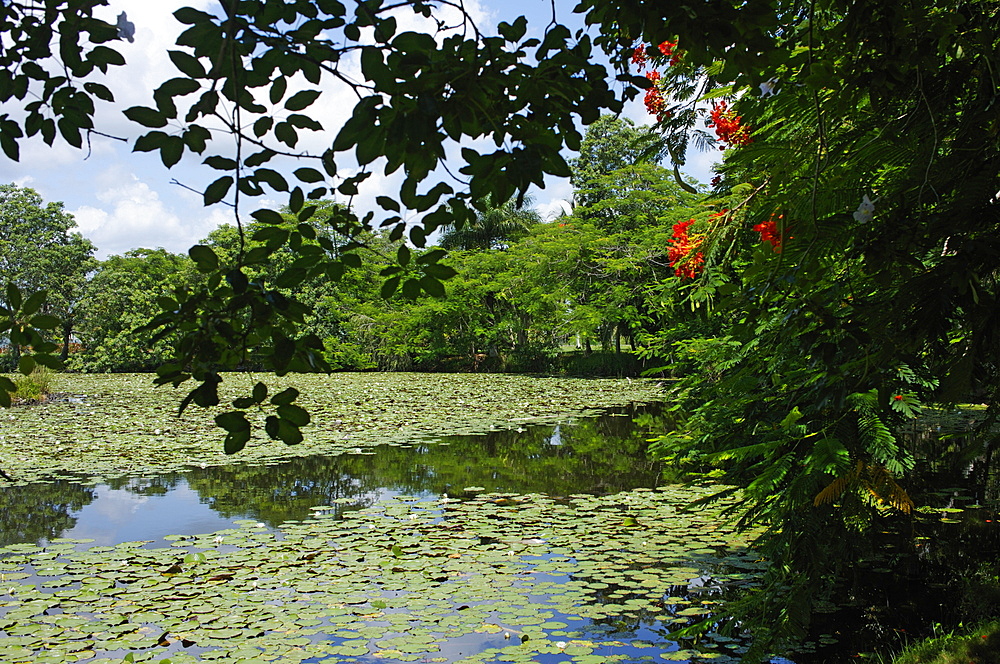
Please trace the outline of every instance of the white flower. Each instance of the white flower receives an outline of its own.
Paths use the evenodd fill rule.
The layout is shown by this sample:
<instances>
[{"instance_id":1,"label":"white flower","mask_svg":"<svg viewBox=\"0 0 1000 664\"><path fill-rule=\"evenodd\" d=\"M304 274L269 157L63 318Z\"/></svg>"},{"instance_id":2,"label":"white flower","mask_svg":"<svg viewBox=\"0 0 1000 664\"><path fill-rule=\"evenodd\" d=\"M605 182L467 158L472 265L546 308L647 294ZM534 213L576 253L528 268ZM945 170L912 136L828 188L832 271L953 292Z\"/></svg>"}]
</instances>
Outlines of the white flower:
<instances>
[{"instance_id":1,"label":"white flower","mask_svg":"<svg viewBox=\"0 0 1000 664\"><path fill-rule=\"evenodd\" d=\"M863 199L856 211L852 214L855 220L861 223L867 223L873 220L875 207L874 202L870 200L868 196L864 195Z\"/></svg>"},{"instance_id":2,"label":"white flower","mask_svg":"<svg viewBox=\"0 0 1000 664\"><path fill-rule=\"evenodd\" d=\"M118 16L117 20L118 38L125 39L131 43L134 42L135 29L135 25L127 19L126 12L121 12Z\"/></svg>"},{"instance_id":3,"label":"white flower","mask_svg":"<svg viewBox=\"0 0 1000 664\"><path fill-rule=\"evenodd\" d=\"M761 97L765 97L772 96L777 94L777 86L778 80L773 78L760 84L759 85Z\"/></svg>"}]
</instances>

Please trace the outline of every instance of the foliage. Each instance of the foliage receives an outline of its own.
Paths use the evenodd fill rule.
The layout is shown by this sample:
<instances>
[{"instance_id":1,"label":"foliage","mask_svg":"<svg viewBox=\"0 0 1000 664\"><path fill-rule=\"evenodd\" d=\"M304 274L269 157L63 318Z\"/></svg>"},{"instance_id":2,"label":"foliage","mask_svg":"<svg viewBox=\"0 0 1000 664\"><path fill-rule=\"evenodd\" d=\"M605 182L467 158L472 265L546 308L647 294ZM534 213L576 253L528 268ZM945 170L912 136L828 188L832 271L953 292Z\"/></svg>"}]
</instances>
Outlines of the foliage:
<instances>
[{"instance_id":1,"label":"foliage","mask_svg":"<svg viewBox=\"0 0 1000 664\"><path fill-rule=\"evenodd\" d=\"M57 345L45 339L47 332L58 327L60 322L56 317L39 312L45 300L45 291L38 291L25 299L16 285L8 284L5 292L6 302L0 306L0 334L6 333L13 351L20 347L32 348L33 354L18 355L17 368L22 375L29 376L37 366L43 366L53 369L61 368L61 362L51 354L57 349ZM0 376L0 406L7 407L11 406L11 394L17 390L15 383L5 376Z\"/></svg>"},{"instance_id":2,"label":"foliage","mask_svg":"<svg viewBox=\"0 0 1000 664\"><path fill-rule=\"evenodd\" d=\"M295 658L356 663L374 659L464 661L471 643L479 662L553 659L582 664L627 654L632 661L676 656L678 644L657 628L665 620L686 624L718 613L719 603L705 597L750 586L757 564L733 530L718 527L716 511L682 512L683 504L706 489L663 486L604 496L576 495L564 500L542 494L485 494L463 501L398 495L336 518L353 496L337 496L308 519L285 523L276 534L257 521L238 519L236 526L216 533L169 536L171 546L139 546L135 541L77 551L74 540L5 546L0 567L6 576L0 597L9 644L0 657L45 662L85 650L104 663L127 649L139 661L154 661L162 653L187 664L202 661L277 660ZM741 644L715 633L682 652L683 660L712 661ZM687 587L700 568L712 569L711 585ZM86 593L71 585L75 576L87 577ZM671 549L667 557L649 549L650 541ZM125 603L136 609L125 616L119 609ZM56 603L63 612L50 621ZM622 639L621 632L634 633L637 639Z\"/></svg>"},{"instance_id":3,"label":"foliage","mask_svg":"<svg viewBox=\"0 0 1000 664\"><path fill-rule=\"evenodd\" d=\"M53 372L42 365L37 365L28 375L18 374L13 378L14 390L9 394L13 402L33 402L42 400L52 392Z\"/></svg>"},{"instance_id":4,"label":"foliage","mask_svg":"<svg viewBox=\"0 0 1000 664\"><path fill-rule=\"evenodd\" d=\"M298 389L301 405L317 416L298 446L288 446L258 433L237 458L242 466L266 466L297 458L350 453L380 445L416 444L444 436L481 435L496 429L519 428L522 422L541 424L598 413L600 409L654 401L661 393L654 381L638 379L627 383L616 379L547 378L513 375L480 374L342 373L331 375L287 376L276 380L274 390ZM219 453L213 419L219 410L192 410L177 418L173 394L152 385L146 374L60 374L59 390L76 397L75 401L51 401L42 408L25 408L5 413L4 430L0 442L0 467L22 484L58 475L82 481L175 472L194 466L216 466L234 463L232 458ZM223 395L230 398L254 383L254 377L235 375L223 387ZM267 412L251 412L259 427Z\"/></svg>"},{"instance_id":5,"label":"foliage","mask_svg":"<svg viewBox=\"0 0 1000 664\"><path fill-rule=\"evenodd\" d=\"M667 190L665 174L639 162L599 183L576 219L536 230L501 254L550 257L538 265L561 296L532 297L533 287L507 271L497 283L468 285L497 303L466 323L461 344L536 346L526 335L542 309L562 310L561 331L542 327L545 342L574 333L616 344L629 335L651 356L680 355L695 372L677 386L679 429L660 441L660 449L699 477L721 478L743 491L738 513L744 526L763 525L762 552L775 561L764 588L736 618L761 636L749 660L807 629L813 603L832 594L843 571L875 546L878 533L908 506L906 482L916 459L895 433L929 401L981 400L990 407L981 428L984 445L1000 405L997 255L1000 171L996 108L1000 24L994 0L897 3L835 0L691 3L581 1L577 9L598 35L576 34L554 20L539 39L526 37L526 20L499 23L497 36L485 35L451 2L361 3L351 12L339 2L225 1L216 14L185 8L175 14L188 28L169 55L180 75L159 85L150 105L125 112L147 131L134 149L158 153L167 167L193 151L222 174L203 192L206 203L288 193L288 218L274 210L255 210L253 238L240 225L234 254L199 245L189 252L202 278L159 299L160 312L146 328L156 340L174 339L175 354L158 368L160 384L198 383L180 405L217 406L222 372L248 363L276 373L331 370L323 340L334 338L345 354L379 359L344 334L350 319L334 314L326 320L344 327L319 335L304 294L311 279L341 280L346 268L357 268L374 226L381 222L397 249L378 273L380 295L432 298L413 307L412 329L386 314L386 329L417 330L428 348L436 313L462 314L437 301L455 270L425 240L437 228L470 224L483 201L516 201L547 175L573 175L560 151L583 147L579 127L622 107L593 48L610 55L627 98L644 93L663 137L647 150L683 164L689 145L723 148L713 203L675 215L692 201ZM22 133L79 145L92 123L92 100L112 97L95 79L79 87L76 80L119 63L114 26L92 19L93 0L73 0L40 15L40 3L7 3L0 10L12 42L3 55L0 100L24 100L25 120L0 117L0 147L14 159ZM297 444L309 415L294 404L295 390L273 394L262 381L217 418L232 453L252 438L248 409L267 407L265 430L270 437ZM377 199L384 214L315 205L333 190L350 197L375 168L403 178L398 196ZM358 97L351 119L334 131L323 154L300 155L299 133L324 130L308 110L347 91ZM42 327L17 301L8 301L3 325L20 344ZM415 358L406 340L381 336L384 358ZM545 253L559 228L579 247L562 258ZM398 16L432 18L431 32L398 32ZM210 148L208 124L219 122L233 143ZM291 260L275 275L260 269L285 251ZM356 58L364 80L347 79L339 67ZM57 27L62 65L46 61ZM346 243L320 235L310 222L316 217ZM431 11L455 10L457 31ZM488 268L499 259L479 253L468 262ZM287 159L308 160L309 165L281 174ZM680 310L706 316L700 324L680 320ZM288 81L300 75L311 87L293 92ZM615 278L628 270L660 280ZM647 72L631 71L633 58L651 65ZM605 190L621 200L605 208ZM644 236L623 244L619 232ZM688 337L697 353L677 347Z\"/></svg>"},{"instance_id":6,"label":"foliage","mask_svg":"<svg viewBox=\"0 0 1000 664\"><path fill-rule=\"evenodd\" d=\"M968 630L963 634L953 634L932 638L908 647L903 653L893 660L893 664L995 664L1000 661L1000 623L994 621L980 625Z\"/></svg>"},{"instance_id":7,"label":"foliage","mask_svg":"<svg viewBox=\"0 0 1000 664\"><path fill-rule=\"evenodd\" d=\"M785 2L751 6L723 3L689 13L686 7L621 7L585 1L589 21L616 26L597 39L627 69L638 41L649 84L669 105L654 107L665 148L676 158L689 143L721 148L724 159L716 189L718 213L705 220L677 221L677 294L713 328L710 334L683 342L672 329L653 334L650 345L686 351L675 371L691 372L675 387L681 424L657 443L659 451L700 477L716 478L743 491L737 514L744 526L761 524L767 529L757 544L775 563L760 594L732 608L760 636L750 660L785 639L804 636L814 604L834 596L848 569L877 549L881 531L900 529L914 504L906 487L916 460L898 434L903 424L920 414L923 402L981 398L994 412L1000 399L995 364L997 332L994 311L1000 153L996 140L983 140L983 128L996 125L985 109L996 100L999 34L993 2L919 3L902 7L883 3Z\"/></svg>"},{"instance_id":8,"label":"foliage","mask_svg":"<svg viewBox=\"0 0 1000 664\"><path fill-rule=\"evenodd\" d=\"M43 203L42 199L33 189L12 185L0 185L0 284L12 284L25 294L45 291L48 295L38 308L42 314L57 316L60 321L62 349L62 361L66 359L76 319L76 309L84 289L87 274L97 265L92 256L95 250L91 242L72 230L76 225L71 215L64 211L62 203ZM21 345L12 342L9 369L17 365L20 355ZM0 301L9 306L11 302L0 297Z\"/></svg>"},{"instance_id":9,"label":"foliage","mask_svg":"<svg viewBox=\"0 0 1000 664\"><path fill-rule=\"evenodd\" d=\"M87 284L76 312L79 323L78 335L83 345L82 352L75 354L68 366L73 370L92 371L151 371L164 362L170 355L167 339L151 343L150 335L135 332L158 312L157 298L168 295L172 289L193 281L195 277L194 264L188 257L161 250L140 249L130 251L120 256L112 256L101 262Z\"/></svg>"},{"instance_id":10,"label":"foliage","mask_svg":"<svg viewBox=\"0 0 1000 664\"><path fill-rule=\"evenodd\" d=\"M532 202L528 196L519 201L511 199L498 206L488 199L482 202L483 209L475 211L475 218L459 228L452 226L445 226L439 245L446 249L476 250L499 249L506 248L512 242L526 235L532 226L540 222L539 214L530 207Z\"/></svg>"}]
</instances>

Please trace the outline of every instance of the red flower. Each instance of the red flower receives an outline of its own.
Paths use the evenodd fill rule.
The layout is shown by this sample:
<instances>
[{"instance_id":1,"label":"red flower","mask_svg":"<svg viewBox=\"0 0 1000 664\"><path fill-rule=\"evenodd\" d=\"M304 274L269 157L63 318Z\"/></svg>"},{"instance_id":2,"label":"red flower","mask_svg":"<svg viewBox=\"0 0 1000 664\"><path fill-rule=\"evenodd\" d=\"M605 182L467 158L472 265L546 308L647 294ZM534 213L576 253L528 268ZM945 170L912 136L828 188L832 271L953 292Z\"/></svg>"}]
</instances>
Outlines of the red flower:
<instances>
[{"instance_id":1,"label":"red flower","mask_svg":"<svg viewBox=\"0 0 1000 664\"><path fill-rule=\"evenodd\" d=\"M669 66L675 66L681 59L680 51L675 50L677 45L677 41L664 41L657 47L666 58L669 58Z\"/></svg>"},{"instance_id":2,"label":"red flower","mask_svg":"<svg viewBox=\"0 0 1000 664\"><path fill-rule=\"evenodd\" d=\"M782 249L782 237L777 223L772 214L772 218L765 222L753 226L753 230L759 232L761 236L761 242L769 242L776 253L780 253ZM782 219L784 215L779 215L777 219Z\"/></svg>"},{"instance_id":3,"label":"red flower","mask_svg":"<svg viewBox=\"0 0 1000 664\"><path fill-rule=\"evenodd\" d=\"M666 108L666 102L657 84L661 78L661 74L655 70L645 72L646 78L651 81L653 85L647 89L644 100L644 103L648 113L655 116L659 122L670 116L670 112Z\"/></svg>"},{"instance_id":4,"label":"red flower","mask_svg":"<svg viewBox=\"0 0 1000 664\"><path fill-rule=\"evenodd\" d=\"M722 101L717 104L713 102L713 106L707 126L714 128L718 139L730 146L744 146L752 142L749 128L741 124L741 116L736 116L735 111L728 108L726 102Z\"/></svg>"},{"instance_id":5,"label":"red flower","mask_svg":"<svg viewBox=\"0 0 1000 664\"><path fill-rule=\"evenodd\" d=\"M647 60L645 45L641 44L636 47L633 53L631 60L632 63L640 66L641 67L646 64Z\"/></svg>"},{"instance_id":6,"label":"red flower","mask_svg":"<svg viewBox=\"0 0 1000 664\"><path fill-rule=\"evenodd\" d=\"M673 225L673 236L671 240L668 255L670 267L675 268L675 276L694 279L704 266L704 254L700 251L696 251L701 242L701 238L691 238L688 234L688 228L696 221L692 219L685 222L679 222Z\"/></svg>"},{"instance_id":7,"label":"red flower","mask_svg":"<svg viewBox=\"0 0 1000 664\"><path fill-rule=\"evenodd\" d=\"M903 395L895 395L894 398L894 400L899 401L903 400Z\"/></svg>"}]
</instances>

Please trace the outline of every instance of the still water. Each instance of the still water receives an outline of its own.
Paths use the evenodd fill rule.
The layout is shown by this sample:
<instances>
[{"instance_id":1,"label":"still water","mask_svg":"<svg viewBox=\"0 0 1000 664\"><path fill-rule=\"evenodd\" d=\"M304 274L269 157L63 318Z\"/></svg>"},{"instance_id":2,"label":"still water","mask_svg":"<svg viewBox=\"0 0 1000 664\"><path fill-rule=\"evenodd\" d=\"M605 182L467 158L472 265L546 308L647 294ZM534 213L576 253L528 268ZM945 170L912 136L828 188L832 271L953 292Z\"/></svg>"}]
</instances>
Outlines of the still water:
<instances>
[{"instance_id":1,"label":"still water","mask_svg":"<svg viewBox=\"0 0 1000 664\"><path fill-rule=\"evenodd\" d=\"M595 418L572 419L553 426L533 426L475 436L445 437L437 443L408 446L385 445L348 455L308 457L270 466L225 465L157 476L121 478L117 481L89 486L66 480L9 487L0 493L0 546L18 543L44 543L56 538L92 539L95 546L147 540L157 546L166 535L191 535L209 533L231 527L234 520L251 519L275 528L286 521L307 518L314 506L333 505L338 512L357 510L402 494L427 499L445 495L459 497L478 492L542 493L553 496L583 493L602 495L642 487L656 487L660 479L660 465L646 457L647 439L664 429L659 405L637 405Z\"/></svg>"}]
</instances>

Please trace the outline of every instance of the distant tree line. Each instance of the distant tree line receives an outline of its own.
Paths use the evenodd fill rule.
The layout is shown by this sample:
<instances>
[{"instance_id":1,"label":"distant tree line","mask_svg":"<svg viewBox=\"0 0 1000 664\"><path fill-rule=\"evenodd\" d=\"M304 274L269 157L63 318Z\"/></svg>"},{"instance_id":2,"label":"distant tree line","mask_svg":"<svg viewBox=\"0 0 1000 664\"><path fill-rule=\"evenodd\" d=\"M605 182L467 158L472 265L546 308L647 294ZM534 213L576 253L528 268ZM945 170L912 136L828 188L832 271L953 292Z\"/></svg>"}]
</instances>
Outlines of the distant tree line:
<instances>
[{"instance_id":1,"label":"distant tree line","mask_svg":"<svg viewBox=\"0 0 1000 664\"><path fill-rule=\"evenodd\" d=\"M558 371L568 369L587 372L636 372L639 367L631 351L644 347L649 336L671 326L661 305L664 283L672 273L667 252L674 222L700 213L696 198L659 164L653 133L607 115L589 128L578 159L572 162L575 208L555 220L542 221L527 201L479 202L474 223L444 228L437 245L451 253L440 268L448 278L446 297L422 294L412 299L397 293L383 298L384 271L407 248L405 240L371 230L359 238L341 237L336 230L337 203L324 200L308 223L321 236L357 255L358 265L336 281L322 276L282 290L283 295L311 305L307 329L322 339L329 362L338 370ZM0 281L16 282L24 291L48 290L50 309L64 321L59 340L68 370L91 372L153 371L170 357L171 341L139 329L160 311L160 298L194 287L205 278L192 257L156 248L139 248L97 262L93 244L74 231L75 223L58 202L47 204L31 189L5 184L0 212ZM242 245L238 228L224 224L202 241L222 262L234 260ZM285 210L286 225L251 222L244 232L246 252L298 227L299 221ZM291 251L280 251L248 272L247 279L275 285L296 258ZM3 369L14 369L17 350L7 346L3 355ZM314 251L326 251L316 239Z\"/></svg>"}]
</instances>

